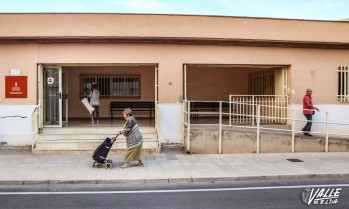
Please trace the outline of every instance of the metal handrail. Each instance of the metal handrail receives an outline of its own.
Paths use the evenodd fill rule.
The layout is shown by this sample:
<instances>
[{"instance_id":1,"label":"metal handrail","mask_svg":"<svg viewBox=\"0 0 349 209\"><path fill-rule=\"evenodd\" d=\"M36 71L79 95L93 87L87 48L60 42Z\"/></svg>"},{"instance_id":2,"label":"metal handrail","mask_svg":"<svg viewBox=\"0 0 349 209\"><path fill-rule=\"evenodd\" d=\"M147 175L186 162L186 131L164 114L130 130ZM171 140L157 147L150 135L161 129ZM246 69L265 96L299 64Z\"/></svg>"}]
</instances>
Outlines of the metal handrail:
<instances>
[{"instance_id":1,"label":"metal handrail","mask_svg":"<svg viewBox=\"0 0 349 209\"><path fill-rule=\"evenodd\" d=\"M36 136L39 132L39 106L36 106L34 110L33 109L32 118L32 125L33 123L32 132L32 152L34 148L34 146L36 143Z\"/></svg>"},{"instance_id":2,"label":"metal handrail","mask_svg":"<svg viewBox=\"0 0 349 209\"><path fill-rule=\"evenodd\" d=\"M251 114L239 114L232 112L227 113L223 112L222 103L229 103L230 109L231 111L231 104L240 104L239 102L213 101L189 100L183 100L183 113L186 119L184 119L183 124L187 126L187 148L190 153L190 127L194 125L190 124L191 115L219 115L219 124L195 124L194 126L198 125L203 126L219 126L219 153L221 153L222 139L221 137L222 127L237 127L255 129L257 130L257 153L259 153L259 134L260 130L270 130L290 132L292 133L292 152L294 152L295 144L295 133L304 133L304 131L299 131L295 130L295 122L307 122L308 120L301 119L297 119L293 116L295 111L302 111L305 109L297 108L284 107L276 106L271 106L273 107L285 109L291 111L291 116L281 117L266 115L261 115L261 107L270 107L266 105L254 104L246 104L251 105L257 107L257 112L255 115ZM257 125L251 124L253 125L240 126L231 124L227 125L222 123L222 115L229 115L231 121L231 116L240 116L257 118ZM326 112L326 121L316 121L312 120L313 123L322 124L326 124L326 130L323 132L312 132L316 134L321 134L325 135L326 140L325 145L325 152L328 152L328 137L333 135L340 136L349 136L349 134L332 133L328 129L329 125L342 125L349 126L349 123L330 122L328 119L328 115L334 113L340 113L338 112ZM190 110L190 102L216 102L220 103L219 112L196 112L192 113ZM262 127L260 122L262 118L277 119L282 120L291 121L291 130L286 129L270 128Z\"/></svg>"}]
</instances>

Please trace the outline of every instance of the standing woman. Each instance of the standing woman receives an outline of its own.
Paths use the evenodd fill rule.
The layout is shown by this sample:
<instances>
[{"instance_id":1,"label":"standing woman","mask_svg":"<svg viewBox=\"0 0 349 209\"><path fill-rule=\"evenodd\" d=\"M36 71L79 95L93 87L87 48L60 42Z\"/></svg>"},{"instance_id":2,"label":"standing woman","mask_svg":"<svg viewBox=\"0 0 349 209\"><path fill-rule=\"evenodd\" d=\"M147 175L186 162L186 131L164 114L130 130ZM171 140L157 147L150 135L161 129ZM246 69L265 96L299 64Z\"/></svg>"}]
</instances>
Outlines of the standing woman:
<instances>
[{"instance_id":1,"label":"standing woman","mask_svg":"<svg viewBox=\"0 0 349 209\"><path fill-rule=\"evenodd\" d=\"M139 129L137 121L132 115L132 111L129 107L123 111L123 116L126 121L123 131L118 132L126 137L127 151L127 152L124 158L125 163L121 167L121 168L125 168L130 167L130 162L136 160L140 161L135 165L140 167L144 167L142 160L143 139L142 134Z\"/></svg>"},{"instance_id":2,"label":"standing woman","mask_svg":"<svg viewBox=\"0 0 349 209\"><path fill-rule=\"evenodd\" d=\"M97 84L93 84L92 90L89 95L91 107L92 106L96 109L92 112L91 117L91 123L94 124L94 116L96 113L95 119L96 117L96 122L98 125L99 121L99 100L100 92L97 88Z\"/></svg>"}]
</instances>

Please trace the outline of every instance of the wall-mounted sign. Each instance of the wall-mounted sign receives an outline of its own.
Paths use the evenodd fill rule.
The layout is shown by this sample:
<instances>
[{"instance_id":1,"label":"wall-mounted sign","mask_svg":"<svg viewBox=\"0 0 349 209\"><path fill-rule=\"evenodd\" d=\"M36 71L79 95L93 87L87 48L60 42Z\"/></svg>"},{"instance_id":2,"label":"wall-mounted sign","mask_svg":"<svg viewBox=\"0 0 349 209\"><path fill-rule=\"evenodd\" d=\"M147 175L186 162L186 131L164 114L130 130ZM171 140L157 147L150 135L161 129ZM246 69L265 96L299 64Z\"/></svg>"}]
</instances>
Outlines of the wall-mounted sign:
<instances>
[{"instance_id":1,"label":"wall-mounted sign","mask_svg":"<svg viewBox=\"0 0 349 209\"><path fill-rule=\"evenodd\" d=\"M54 78L52 77L48 77L47 79L47 83L50 85L52 85L54 82Z\"/></svg>"},{"instance_id":2,"label":"wall-mounted sign","mask_svg":"<svg viewBox=\"0 0 349 209\"><path fill-rule=\"evenodd\" d=\"M21 70L19 69L11 69L10 71L10 75L13 76L20 76L21 72Z\"/></svg>"},{"instance_id":3,"label":"wall-mounted sign","mask_svg":"<svg viewBox=\"0 0 349 209\"><path fill-rule=\"evenodd\" d=\"M27 76L5 76L5 97L8 98L27 98Z\"/></svg>"}]
</instances>

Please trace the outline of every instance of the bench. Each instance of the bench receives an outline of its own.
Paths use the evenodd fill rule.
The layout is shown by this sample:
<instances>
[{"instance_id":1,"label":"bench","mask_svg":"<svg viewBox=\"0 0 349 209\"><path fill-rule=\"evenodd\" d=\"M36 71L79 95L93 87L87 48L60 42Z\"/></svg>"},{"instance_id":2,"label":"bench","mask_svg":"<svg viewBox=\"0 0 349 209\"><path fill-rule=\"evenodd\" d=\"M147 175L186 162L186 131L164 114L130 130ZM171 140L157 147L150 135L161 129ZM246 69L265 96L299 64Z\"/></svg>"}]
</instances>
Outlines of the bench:
<instances>
[{"instance_id":1,"label":"bench","mask_svg":"<svg viewBox=\"0 0 349 209\"><path fill-rule=\"evenodd\" d=\"M219 111L219 102L191 102L191 110L195 111L202 110L206 110ZM227 102L223 103L222 104L222 109L229 109L229 103L225 103Z\"/></svg>"},{"instance_id":2,"label":"bench","mask_svg":"<svg viewBox=\"0 0 349 209\"><path fill-rule=\"evenodd\" d=\"M131 108L133 112L138 111L149 111L149 117L152 117L154 114L154 109L155 103L153 102L110 102L110 106L111 120L113 120L113 113L114 111L121 112L125 109L127 108Z\"/></svg>"},{"instance_id":3,"label":"bench","mask_svg":"<svg viewBox=\"0 0 349 209\"><path fill-rule=\"evenodd\" d=\"M191 102L190 106L191 112L200 112L200 110L205 110L212 111L214 112L219 111L219 102ZM222 104L222 109L225 110L229 109L229 103L225 103L227 102L223 103ZM195 117L199 117L199 115L194 113L194 114L191 115L195 118Z\"/></svg>"}]
</instances>

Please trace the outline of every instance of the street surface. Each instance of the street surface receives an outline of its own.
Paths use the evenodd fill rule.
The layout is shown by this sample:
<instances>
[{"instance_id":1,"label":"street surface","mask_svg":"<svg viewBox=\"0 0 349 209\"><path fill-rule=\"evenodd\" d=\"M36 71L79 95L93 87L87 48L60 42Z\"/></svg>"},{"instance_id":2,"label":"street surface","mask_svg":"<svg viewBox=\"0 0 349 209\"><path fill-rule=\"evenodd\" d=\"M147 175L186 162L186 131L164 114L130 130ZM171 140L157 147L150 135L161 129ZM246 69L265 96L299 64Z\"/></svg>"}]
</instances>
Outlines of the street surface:
<instances>
[{"instance_id":1,"label":"street surface","mask_svg":"<svg viewBox=\"0 0 349 209\"><path fill-rule=\"evenodd\" d=\"M221 183L200 183L170 184L106 185L62 185L8 186L0 186L0 208L8 209L31 208L36 209L47 208L54 209L58 208L62 209L75 208L98 208L147 209L208 209L247 208L266 209L273 208L277 209L290 208L298 209L303 208L349 208L349 179L305 179L303 180L263 181L229 182ZM316 184L320 188L340 188L339 203L332 205L306 205L302 200L302 193L306 187L316 188Z\"/></svg>"}]
</instances>

